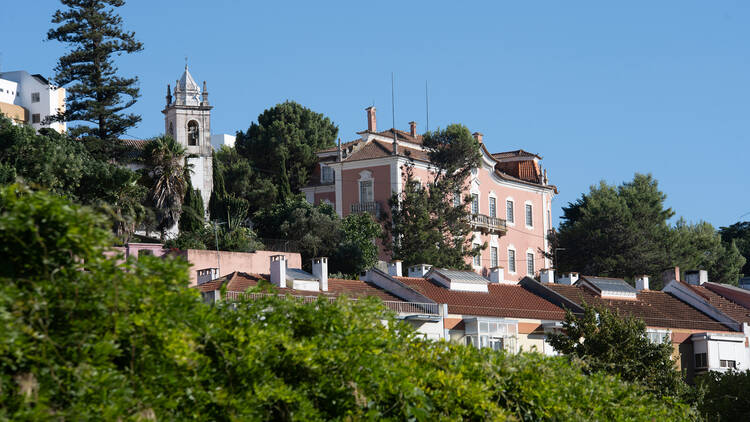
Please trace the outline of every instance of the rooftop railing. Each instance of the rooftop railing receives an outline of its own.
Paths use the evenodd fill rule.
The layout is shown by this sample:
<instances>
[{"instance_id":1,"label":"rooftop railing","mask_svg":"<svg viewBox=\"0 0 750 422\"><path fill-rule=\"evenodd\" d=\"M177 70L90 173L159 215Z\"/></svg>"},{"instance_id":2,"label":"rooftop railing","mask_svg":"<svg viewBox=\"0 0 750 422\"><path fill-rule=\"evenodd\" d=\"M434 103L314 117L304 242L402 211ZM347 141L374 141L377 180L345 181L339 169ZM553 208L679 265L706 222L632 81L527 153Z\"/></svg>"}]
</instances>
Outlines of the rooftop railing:
<instances>
[{"instance_id":1,"label":"rooftop railing","mask_svg":"<svg viewBox=\"0 0 750 422\"><path fill-rule=\"evenodd\" d=\"M383 305L387 308L399 314L418 314L439 315L438 303L403 302L397 301L382 301ZM225 301L230 302L245 300L255 300L267 297L277 296L277 297L294 299L306 304L316 302L321 296L283 295L285 294L261 293L250 293L227 291L225 294ZM333 302L338 298L329 296L322 296L322 299ZM358 298L348 298L352 301L356 301Z\"/></svg>"}]
</instances>

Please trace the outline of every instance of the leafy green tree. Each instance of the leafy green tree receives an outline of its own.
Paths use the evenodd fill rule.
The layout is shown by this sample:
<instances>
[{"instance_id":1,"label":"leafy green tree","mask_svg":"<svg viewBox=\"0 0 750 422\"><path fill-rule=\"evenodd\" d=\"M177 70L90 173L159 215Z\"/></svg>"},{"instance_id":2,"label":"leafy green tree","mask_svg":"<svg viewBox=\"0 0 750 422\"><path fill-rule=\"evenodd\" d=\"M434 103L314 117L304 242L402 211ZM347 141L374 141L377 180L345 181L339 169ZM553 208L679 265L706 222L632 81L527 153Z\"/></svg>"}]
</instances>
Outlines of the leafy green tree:
<instances>
[{"instance_id":1,"label":"leafy green tree","mask_svg":"<svg viewBox=\"0 0 750 422\"><path fill-rule=\"evenodd\" d=\"M675 256L675 263L684 269L705 269L709 272L710 281L737 285L742 267L745 261L734 242L722 242L721 236L711 224L704 222L689 224L680 218L674 229L674 249L679 255Z\"/></svg>"},{"instance_id":2,"label":"leafy green tree","mask_svg":"<svg viewBox=\"0 0 750 422\"><path fill-rule=\"evenodd\" d=\"M604 372L617 375L629 382L640 383L655 394L670 397L685 397L690 391L678 371L672 358L673 349L671 341L660 344L651 343L647 336L645 323L640 319L616 314L608 309L589 306L584 304L584 313L580 318L567 310L562 332L548 336L548 342L557 351L572 358L582 360L587 373Z\"/></svg>"},{"instance_id":3,"label":"leafy green tree","mask_svg":"<svg viewBox=\"0 0 750 422\"><path fill-rule=\"evenodd\" d=\"M202 305L196 291L188 288L188 263L182 260L147 257L122 262L104 255L112 240L105 221L89 209L50 194L13 186L0 189L0 249L5 263L0 268L0 418L12 420L290 420L674 420L691 420L694 415L684 403L655 397L640 387L599 372L585 376L578 364L534 354L515 356L453 344L419 340L406 324L382 307L376 299L325 301L306 304L272 295L258 300L212 306Z\"/></svg>"},{"instance_id":4,"label":"leafy green tree","mask_svg":"<svg viewBox=\"0 0 750 422\"><path fill-rule=\"evenodd\" d=\"M457 207L453 198L465 190L472 170L480 164L479 145L465 126L454 123L444 129L426 133L422 143L428 150L428 156L433 167L431 178L425 186L413 176L413 162L404 171L404 190L399 194L394 194L389 201L390 211L385 218L385 233L383 238L387 250L391 252L394 258L403 260L406 265L425 263L448 268L467 268L466 259L479 253L486 245L472 246L470 216L468 208L472 197L466 196L460 199Z\"/></svg>"},{"instance_id":5,"label":"leafy green tree","mask_svg":"<svg viewBox=\"0 0 750 422\"><path fill-rule=\"evenodd\" d=\"M698 407L699 412L705 420L726 421L744 420L750 413L750 398L747 393L750 389L750 370L734 371L725 372L711 371L698 377L696 383L704 393L704 397Z\"/></svg>"},{"instance_id":6,"label":"leafy green tree","mask_svg":"<svg viewBox=\"0 0 750 422\"><path fill-rule=\"evenodd\" d=\"M237 132L236 147L239 154L246 158L252 168L259 172L262 178L270 179L277 190L277 194L280 201L300 192L300 188L306 185L317 161L316 151L333 146L338 132L337 126L326 117L292 101L287 101L264 111L258 118L258 123L253 122L246 132Z\"/></svg>"},{"instance_id":7,"label":"leafy green tree","mask_svg":"<svg viewBox=\"0 0 750 422\"><path fill-rule=\"evenodd\" d=\"M375 241L381 237L383 231L381 225L377 222L367 213L349 214L342 221L343 238L334 255L331 265L339 271L354 278L360 273L375 266L378 260L378 246Z\"/></svg>"},{"instance_id":8,"label":"leafy green tree","mask_svg":"<svg viewBox=\"0 0 750 422\"><path fill-rule=\"evenodd\" d=\"M169 136L161 136L147 143L143 152L143 159L146 165L145 169L151 180L150 197L159 221L157 228L160 230L163 239L165 232L177 223L182 210L182 202L187 186L187 178L184 166L187 155L186 148Z\"/></svg>"},{"instance_id":9,"label":"leafy green tree","mask_svg":"<svg viewBox=\"0 0 750 422\"><path fill-rule=\"evenodd\" d=\"M114 56L142 51L143 45L135 39L134 33L125 31L122 27L122 19L114 10L124 5L124 0L60 0L65 8L55 12L51 22L57 26L49 30L46 38L67 44L71 49L67 55L61 56L55 69L55 83L67 87L67 108L57 116L58 120L86 122L94 126L82 125L71 129L72 136L93 137L100 141L116 140L142 119L134 114L124 114L123 111L133 105L139 96L138 79L118 76Z\"/></svg>"},{"instance_id":10,"label":"leafy green tree","mask_svg":"<svg viewBox=\"0 0 750 422\"><path fill-rule=\"evenodd\" d=\"M257 171L252 168L249 160L239 154L235 148L223 147L214 153L215 171L219 173L226 194L245 200L248 206L248 217L260 210L268 208L277 202L278 196L277 188L272 179Z\"/></svg>"},{"instance_id":11,"label":"leafy green tree","mask_svg":"<svg viewBox=\"0 0 750 422\"><path fill-rule=\"evenodd\" d=\"M675 214L671 209L664 206L665 196L658 188L658 183L649 175L636 174L633 180L618 187L611 186L602 181L598 186L592 186L588 194L583 194L579 200L563 208L562 222L555 238L556 247L565 249L559 253L560 262L555 265L562 271L578 271L586 274L628 277L644 273L654 275L660 274L663 269L670 266L668 246L671 231L666 221Z\"/></svg>"},{"instance_id":12,"label":"leafy green tree","mask_svg":"<svg viewBox=\"0 0 750 422\"><path fill-rule=\"evenodd\" d=\"M741 270L742 273L746 276L750 276L750 222L748 221L735 223L728 227L721 227L719 232L725 245L730 244L734 241L738 250L745 259L745 263Z\"/></svg>"}]
</instances>

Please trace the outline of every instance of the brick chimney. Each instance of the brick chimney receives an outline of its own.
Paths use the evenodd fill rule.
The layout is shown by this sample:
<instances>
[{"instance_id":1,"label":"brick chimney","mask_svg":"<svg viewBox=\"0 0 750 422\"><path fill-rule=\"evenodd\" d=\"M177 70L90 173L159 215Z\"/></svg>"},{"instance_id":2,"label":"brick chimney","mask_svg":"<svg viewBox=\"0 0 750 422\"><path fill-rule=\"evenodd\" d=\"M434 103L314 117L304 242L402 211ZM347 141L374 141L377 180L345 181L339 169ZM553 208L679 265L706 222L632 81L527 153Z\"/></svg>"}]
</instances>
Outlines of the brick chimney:
<instances>
[{"instance_id":1,"label":"brick chimney","mask_svg":"<svg viewBox=\"0 0 750 422\"><path fill-rule=\"evenodd\" d=\"M376 107L372 106L365 109L367 113L367 117L368 129L369 132L375 132L377 131L376 120Z\"/></svg>"},{"instance_id":2,"label":"brick chimney","mask_svg":"<svg viewBox=\"0 0 750 422\"><path fill-rule=\"evenodd\" d=\"M479 132L475 132L471 135L479 142L482 143L483 141L483 134Z\"/></svg>"},{"instance_id":3,"label":"brick chimney","mask_svg":"<svg viewBox=\"0 0 750 422\"><path fill-rule=\"evenodd\" d=\"M414 138L416 138L417 134L416 128L417 124L416 122L412 121L410 123L409 121L410 129L410 135Z\"/></svg>"}]
</instances>

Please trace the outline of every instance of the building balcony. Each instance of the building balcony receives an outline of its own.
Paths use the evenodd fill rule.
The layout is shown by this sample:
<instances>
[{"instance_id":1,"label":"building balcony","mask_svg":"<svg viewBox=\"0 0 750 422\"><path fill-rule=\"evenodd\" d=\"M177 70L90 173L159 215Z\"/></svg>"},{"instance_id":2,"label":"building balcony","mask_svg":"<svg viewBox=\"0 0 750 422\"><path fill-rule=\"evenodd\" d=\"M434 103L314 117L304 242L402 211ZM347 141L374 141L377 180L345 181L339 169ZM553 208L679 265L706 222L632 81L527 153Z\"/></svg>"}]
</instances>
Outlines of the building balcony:
<instances>
[{"instance_id":1,"label":"building balcony","mask_svg":"<svg viewBox=\"0 0 750 422\"><path fill-rule=\"evenodd\" d=\"M506 221L503 219L495 217L491 217L483 214L472 214L470 215L472 229L487 234L503 235L507 233Z\"/></svg>"},{"instance_id":2,"label":"building balcony","mask_svg":"<svg viewBox=\"0 0 750 422\"><path fill-rule=\"evenodd\" d=\"M350 209L351 213L368 213L374 216L376 219L380 217L381 210L381 206L379 202L361 202L359 203L355 203L351 204L351 208Z\"/></svg>"}]
</instances>

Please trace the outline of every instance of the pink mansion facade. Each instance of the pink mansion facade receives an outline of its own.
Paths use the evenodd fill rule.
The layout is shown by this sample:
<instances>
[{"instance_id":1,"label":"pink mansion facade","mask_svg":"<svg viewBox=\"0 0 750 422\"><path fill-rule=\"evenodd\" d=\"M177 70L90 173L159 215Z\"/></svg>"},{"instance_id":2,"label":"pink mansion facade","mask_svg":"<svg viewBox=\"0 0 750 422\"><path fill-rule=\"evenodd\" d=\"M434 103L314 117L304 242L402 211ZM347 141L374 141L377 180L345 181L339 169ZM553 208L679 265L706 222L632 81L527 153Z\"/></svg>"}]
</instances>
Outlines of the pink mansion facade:
<instances>
[{"instance_id":1,"label":"pink mansion facade","mask_svg":"<svg viewBox=\"0 0 750 422\"><path fill-rule=\"evenodd\" d=\"M474 243L488 245L481 255L469 260L475 272L487 276L491 268L502 267L505 280L513 282L552 266L542 251L550 252L548 233L551 228L551 202L557 191L555 186L548 184L546 173L539 164L540 156L522 150L494 153L487 150L480 133L473 133L480 144L482 156L481 165L473 171L465 193L472 196L471 210ZM368 212L377 217L388 210L388 201L393 192L402 193L405 166L411 162L414 166L414 176L424 184L431 179L427 150L422 145L422 136L416 133L416 123L410 122L410 132L391 129L381 132L377 131L375 107L369 107L367 111L368 129L358 133L361 138L318 152L319 164L312 176L310 184L302 189L308 201L315 204L323 202L331 204L339 215L344 217L351 213Z\"/></svg>"}]
</instances>

